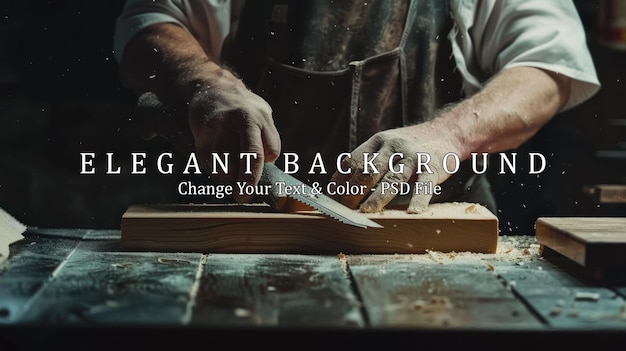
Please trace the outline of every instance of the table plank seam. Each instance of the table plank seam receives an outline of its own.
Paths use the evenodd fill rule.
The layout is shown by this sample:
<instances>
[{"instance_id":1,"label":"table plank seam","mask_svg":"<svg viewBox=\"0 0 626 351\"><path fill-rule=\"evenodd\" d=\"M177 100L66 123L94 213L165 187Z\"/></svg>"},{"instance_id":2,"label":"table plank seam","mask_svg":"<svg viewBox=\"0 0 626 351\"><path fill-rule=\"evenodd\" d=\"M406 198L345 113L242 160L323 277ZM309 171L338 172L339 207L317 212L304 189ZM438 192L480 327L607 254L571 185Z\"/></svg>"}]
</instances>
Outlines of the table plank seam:
<instances>
[{"instance_id":1,"label":"table plank seam","mask_svg":"<svg viewBox=\"0 0 626 351\"><path fill-rule=\"evenodd\" d=\"M338 260L341 265L344 274L349 282L349 286L353 293L356 299L359 304L359 309L364 324L364 328L371 328L372 326L365 302L356 280L345 257L343 258L339 258Z\"/></svg>"},{"instance_id":2,"label":"table plank seam","mask_svg":"<svg viewBox=\"0 0 626 351\"><path fill-rule=\"evenodd\" d=\"M522 305L524 305L527 309L544 327L551 327L549 322L541 313L541 312L536 309L531 302L524 297L515 287L515 285L510 282L503 276L497 273L497 266L494 271L494 272L498 280L511 292L514 297L520 301Z\"/></svg>"},{"instance_id":3,"label":"table plank seam","mask_svg":"<svg viewBox=\"0 0 626 351\"><path fill-rule=\"evenodd\" d=\"M65 265L70 257L75 253L77 249L80 245L80 243L74 247L70 252L56 268L25 304L26 305L22 314L22 319L26 318L30 311L33 306L34 306L48 286L48 283L53 280Z\"/></svg>"},{"instance_id":4,"label":"table plank seam","mask_svg":"<svg viewBox=\"0 0 626 351\"><path fill-rule=\"evenodd\" d=\"M193 313L196 302L197 297L200 284L208 257L208 254L202 254L198 264L194 281L189 291L189 299L186 306L185 312L181 318L181 323L184 325L188 325L191 321L193 317Z\"/></svg>"}]
</instances>

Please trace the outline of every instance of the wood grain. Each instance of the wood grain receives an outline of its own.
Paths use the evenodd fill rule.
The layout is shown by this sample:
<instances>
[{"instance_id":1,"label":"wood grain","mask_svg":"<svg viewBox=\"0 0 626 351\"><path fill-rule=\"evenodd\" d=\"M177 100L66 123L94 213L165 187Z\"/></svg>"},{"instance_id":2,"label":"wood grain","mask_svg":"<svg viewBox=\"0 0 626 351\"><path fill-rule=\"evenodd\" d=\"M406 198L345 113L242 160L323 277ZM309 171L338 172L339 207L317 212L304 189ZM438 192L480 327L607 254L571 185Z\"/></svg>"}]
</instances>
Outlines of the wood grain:
<instances>
[{"instance_id":1,"label":"wood grain","mask_svg":"<svg viewBox=\"0 0 626 351\"><path fill-rule=\"evenodd\" d=\"M104 241L81 241L77 247L55 271L50 279L41 290L32 306L23 317L23 323L49 323L56 325L80 324L117 325L160 325L181 326L187 321L185 317L191 296L190 292L200 265L201 254L193 253L130 253L113 251L118 245Z\"/></svg>"},{"instance_id":2,"label":"wood grain","mask_svg":"<svg viewBox=\"0 0 626 351\"><path fill-rule=\"evenodd\" d=\"M614 217L540 217L536 223L536 236L540 244L561 254L589 269L626 268L626 218Z\"/></svg>"},{"instance_id":3,"label":"wood grain","mask_svg":"<svg viewBox=\"0 0 626 351\"><path fill-rule=\"evenodd\" d=\"M423 253L429 250L446 252L461 251L492 253L496 251L498 235L498 221L495 215L481 205L466 203L432 204L426 211L420 214L410 214L400 210L387 210L383 213L369 214L370 218L385 227L364 229L347 225L314 211L307 211L295 213L277 213L268 206L263 204L232 205L196 204L132 205L123 215L121 223L121 246L126 250L185 251L219 253L284 253L343 254L372 253L382 254L397 253Z\"/></svg>"},{"instance_id":4,"label":"wood grain","mask_svg":"<svg viewBox=\"0 0 626 351\"><path fill-rule=\"evenodd\" d=\"M346 257L351 274L362 298L372 327L392 327L459 328L470 329L491 328L495 330L510 328L539 329L543 327L510 290L503 285L485 263L477 259L472 263L453 262L442 263L411 255L350 255Z\"/></svg>"},{"instance_id":5,"label":"wood grain","mask_svg":"<svg viewBox=\"0 0 626 351\"><path fill-rule=\"evenodd\" d=\"M45 236L40 236L29 233L28 237L16 243L11 246L11 256L5 265L0 266L0 325L8 324L23 320L24 315L32 305L45 285L51 278L56 268L60 265L79 243L78 239L63 237L58 237L51 239Z\"/></svg>"},{"instance_id":6,"label":"wood grain","mask_svg":"<svg viewBox=\"0 0 626 351\"><path fill-rule=\"evenodd\" d=\"M533 312L551 328L558 330L568 329L596 331L609 328L623 332L626 328L626 301L612 289L602 285L591 285L548 261L542 260L537 260L520 265L512 263L500 263L495 265L495 271L498 275L529 307Z\"/></svg>"},{"instance_id":7,"label":"wood grain","mask_svg":"<svg viewBox=\"0 0 626 351\"><path fill-rule=\"evenodd\" d=\"M191 325L206 326L250 326L295 327L335 327L360 328L366 326L362 315L360 302L352 290L351 282L346 275L337 256L265 254L209 254L203 269L192 318Z\"/></svg>"}]
</instances>

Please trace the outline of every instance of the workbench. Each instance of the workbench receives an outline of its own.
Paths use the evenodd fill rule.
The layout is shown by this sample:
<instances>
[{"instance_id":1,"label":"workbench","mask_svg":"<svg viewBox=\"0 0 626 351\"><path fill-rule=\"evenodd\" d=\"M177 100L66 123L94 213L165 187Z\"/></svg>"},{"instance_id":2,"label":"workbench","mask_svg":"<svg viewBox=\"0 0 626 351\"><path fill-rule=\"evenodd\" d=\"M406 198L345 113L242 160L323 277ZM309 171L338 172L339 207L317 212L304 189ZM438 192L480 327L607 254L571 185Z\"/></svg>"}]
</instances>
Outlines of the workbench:
<instances>
[{"instance_id":1,"label":"workbench","mask_svg":"<svg viewBox=\"0 0 626 351\"><path fill-rule=\"evenodd\" d=\"M200 341L208 347L218 345L233 347L248 345L278 347L288 345L296 349L330 347L365 347L380 343L389 346L403 345L414 348L435 343L440 346L480 346L481 350L527 347L535 349L555 340L562 346L598 346L603 349L626 347L626 284L594 282L565 260L555 257L549 260L540 255L539 245L533 236L500 236L497 254L446 253L430 251L424 254L398 255L352 255L346 252L334 255L266 254L216 254L161 252L126 252L119 249L120 230L60 229L28 228L24 239L12 245L9 259L2 264L0 275L0 350L44 349L51 346L92 350L119 347L120 343L129 347L149 346L176 350Z\"/></svg>"}]
</instances>

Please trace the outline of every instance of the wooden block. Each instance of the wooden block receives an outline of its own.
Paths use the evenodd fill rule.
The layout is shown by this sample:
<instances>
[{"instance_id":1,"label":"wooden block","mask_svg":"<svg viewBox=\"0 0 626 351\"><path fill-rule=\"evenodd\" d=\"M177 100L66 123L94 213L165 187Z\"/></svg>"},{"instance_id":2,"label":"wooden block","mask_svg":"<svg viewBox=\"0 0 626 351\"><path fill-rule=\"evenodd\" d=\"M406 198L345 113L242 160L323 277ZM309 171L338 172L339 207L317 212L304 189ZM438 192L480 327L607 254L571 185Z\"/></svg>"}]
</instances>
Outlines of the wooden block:
<instances>
[{"instance_id":1,"label":"wooden block","mask_svg":"<svg viewBox=\"0 0 626 351\"><path fill-rule=\"evenodd\" d=\"M598 203L621 204L626 203L626 185L616 184L596 184L598 185L587 186L583 187L583 192L590 196Z\"/></svg>"},{"instance_id":2,"label":"wooden block","mask_svg":"<svg viewBox=\"0 0 626 351\"><path fill-rule=\"evenodd\" d=\"M314 211L306 211L295 213L277 213L265 204L230 205L190 204L131 205L121 219L121 244L123 249L134 250L186 251L220 253L311 253L315 254L362 253L423 253L427 250L447 252L460 252L465 251L485 253L496 252L498 233L498 218L487 209L477 204L465 203L431 204L426 211L420 214L409 214L401 210L387 210L383 213L369 214L370 218L385 227L364 229L347 225Z\"/></svg>"},{"instance_id":3,"label":"wooden block","mask_svg":"<svg viewBox=\"0 0 626 351\"><path fill-rule=\"evenodd\" d=\"M594 269L613 269L626 268L626 218L616 217L540 217L536 222L536 237L540 244L553 250L587 268Z\"/></svg>"}]
</instances>

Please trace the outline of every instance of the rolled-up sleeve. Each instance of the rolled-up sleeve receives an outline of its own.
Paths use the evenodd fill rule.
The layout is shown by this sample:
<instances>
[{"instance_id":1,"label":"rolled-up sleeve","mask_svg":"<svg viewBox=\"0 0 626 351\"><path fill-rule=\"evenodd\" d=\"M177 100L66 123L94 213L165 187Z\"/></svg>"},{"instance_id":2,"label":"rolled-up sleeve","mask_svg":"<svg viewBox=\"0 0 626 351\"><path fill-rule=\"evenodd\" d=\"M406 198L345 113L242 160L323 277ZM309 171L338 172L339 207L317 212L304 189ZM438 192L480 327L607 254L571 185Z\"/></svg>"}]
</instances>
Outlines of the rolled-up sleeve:
<instances>
[{"instance_id":1,"label":"rolled-up sleeve","mask_svg":"<svg viewBox=\"0 0 626 351\"><path fill-rule=\"evenodd\" d=\"M494 0L451 0L455 26L450 34L457 66L463 77L467 94L472 94L479 90L489 78L501 70L518 66L532 66L565 75L573 79L569 99L560 111L567 110L587 100L599 90L600 86L592 59L587 46L585 32L573 2L569 1L517 0L498 1Z\"/></svg>"},{"instance_id":2,"label":"rolled-up sleeve","mask_svg":"<svg viewBox=\"0 0 626 351\"><path fill-rule=\"evenodd\" d=\"M113 43L115 59L120 63L124 50L128 42L141 30L156 23L175 23L188 30L208 53L214 56L219 57L223 40L230 30L231 5L229 0L128 0L125 4L121 14L117 18Z\"/></svg>"}]
</instances>

